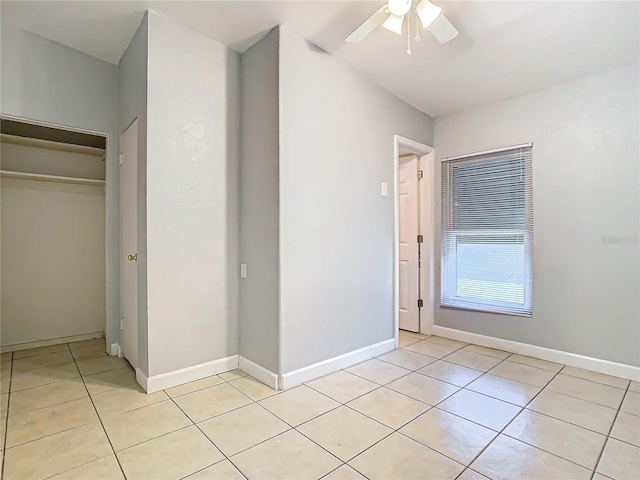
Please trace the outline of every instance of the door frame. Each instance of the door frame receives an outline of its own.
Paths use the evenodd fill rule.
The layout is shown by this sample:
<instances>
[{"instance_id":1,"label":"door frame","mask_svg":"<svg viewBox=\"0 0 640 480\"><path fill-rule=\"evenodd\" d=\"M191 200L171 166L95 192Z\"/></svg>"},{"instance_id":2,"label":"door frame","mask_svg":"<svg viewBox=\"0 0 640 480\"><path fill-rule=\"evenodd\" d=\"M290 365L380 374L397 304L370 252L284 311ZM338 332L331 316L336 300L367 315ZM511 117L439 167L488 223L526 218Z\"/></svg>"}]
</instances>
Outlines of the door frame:
<instances>
[{"instance_id":1,"label":"door frame","mask_svg":"<svg viewBox=\"0 0 640 480\"><path fill-rule=\"evenodd\" d=\"M420 333L430 335L433 329L435 300L434 295L434 272L435 260L434 256L435 224L435 149L429 145L423 144L399 135L394 135L394 240L393 263L393 302L394 334L397 348L399 337L399 174L400 152L402 146L421 157L420 167L425 174L418 185L420 196L420 226L423 237L421 253L420 286L423 305L420 315Z\"/></svg>"},{"instance_id":2,"label":"door frame","mask_svg":"<svg viewBox=\"0 0 640 480\"><path fill-rule=\"evenodd\" d=\"M123 267L127 253L123 251L124 243L123 236L124 230L122 212L123 207L122 202L123 198L122 193L123 172L120 157L123 153L122 138L129 130L134 129L136 138L135 161L136 159L136 193L135 197L136 203L136 211L137 213L138 175L139 158L138 154L139 138L138 116L120 133L118 140L119 177L118 183L119 242L120 260L119 266L120 278L120 356L126 359L137 372L140 366L139 355L140 351L139 320L139 263L136 259L136 276L135 280L136 286L136 309L135 328L136 332L135 359L135 363L125 356L125 342L123 333L124 309L124 295L122 290L124 283L123 278L124 272ZM135 255L139 255L138 240L138 233L136 229L136 237ZM139 223L136 212L136 228Z\"/></svg>"},{"instance_id":3,"label":"door frame","mask_svg":"<svg viewBox=\"0 0 640 480\"><path fill-rule=\"evenodd\" d=\"M119 302L118 303L118 311L114 312L111 303L119 299L115 292L119 292L120 287L119 270L119 243L114 245L109 240L110 228L118 228L119 212L110 207L113 194L112 186L119 183L112 178L107 164L112 160L112 154L111 135L107 132L99 131L39 120L3 113L0 118L41 126L105 137L106 141L105 148L105 220L105 326L105 335L107 354L120 356L119 343L109 344L109 340L116 340L120 342L119 332L114 336L115 322L111 321L113 315L120 319ZM117 289L112 285L113 275L110 267L114 262L118 262Z\"/></svg>"}]
</instances>

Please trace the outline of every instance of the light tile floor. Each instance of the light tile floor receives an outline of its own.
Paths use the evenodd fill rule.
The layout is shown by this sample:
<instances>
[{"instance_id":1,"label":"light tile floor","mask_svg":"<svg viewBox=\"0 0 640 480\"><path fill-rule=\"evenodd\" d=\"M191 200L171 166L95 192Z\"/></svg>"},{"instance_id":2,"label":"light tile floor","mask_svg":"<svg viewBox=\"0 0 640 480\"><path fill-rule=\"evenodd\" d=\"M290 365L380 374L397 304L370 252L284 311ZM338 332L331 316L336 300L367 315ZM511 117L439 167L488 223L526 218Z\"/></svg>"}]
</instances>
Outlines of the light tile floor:
<instances>
[{"instance_id":1,"label":"light tile floor","mask_svg":"<svg viewBox=\"0 0 640 480\"><path fill-rule=\"evenodd\" d=\"M401 332L400 344L403 348L285 392L274 391L238 370L148 395L136 385L134 372L126 361L104 355L104 339L53 346L2 355L1 396L2 417L0 439L2 478L8 479L286 479L484 479L640 479L640 385L635 382L456 341Z\"/></svg>"}]
</instances>

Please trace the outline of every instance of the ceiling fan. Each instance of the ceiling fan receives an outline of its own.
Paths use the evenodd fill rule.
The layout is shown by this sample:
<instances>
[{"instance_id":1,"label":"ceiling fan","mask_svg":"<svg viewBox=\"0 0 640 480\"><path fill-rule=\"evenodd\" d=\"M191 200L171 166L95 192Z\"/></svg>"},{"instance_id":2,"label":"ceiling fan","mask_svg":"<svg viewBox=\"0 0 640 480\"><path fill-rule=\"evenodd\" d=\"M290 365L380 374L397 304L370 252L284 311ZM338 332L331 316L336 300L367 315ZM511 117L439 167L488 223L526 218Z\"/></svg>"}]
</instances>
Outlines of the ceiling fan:
<instances>
[{"instance_id":1,"label":"ceiling fan","mask_svg":"<svg viewBox=\"0 0 640 480\"><path fill-rule=\"evenodd\" d=\"M371 15L368 19L346 38L345 42L356 43L361 41L376 28L381 25L386 29L399 35L402 33L404 23L413 10L424 28L429 30L439 42L443 44L448 42L457 36L459 32L447 19L442 12L442 8L432 3L428 0L417 0L415 6L413 0L388 0L387 4ZM415 40L420 40L418 35ZM409 48L407 53L411 53Z\"/></svg>"}]
</instances>

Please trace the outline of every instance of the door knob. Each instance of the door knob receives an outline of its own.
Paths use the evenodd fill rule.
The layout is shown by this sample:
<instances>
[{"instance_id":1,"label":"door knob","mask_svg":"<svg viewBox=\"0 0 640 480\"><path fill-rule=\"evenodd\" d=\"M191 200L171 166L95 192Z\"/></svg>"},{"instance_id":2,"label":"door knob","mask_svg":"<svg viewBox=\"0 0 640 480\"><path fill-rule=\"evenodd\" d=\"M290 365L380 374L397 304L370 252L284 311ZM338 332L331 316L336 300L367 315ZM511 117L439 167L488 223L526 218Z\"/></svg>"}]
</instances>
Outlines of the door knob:
<instances>
[{"instance_id":1,"label":"door knob","mask_svg":"<svg viewBox=\"0 0 640 480\"><path fill-rule=\"evenodd\" d=\"M133 261L137 262L137 253L134 255L128 255L128 261Z\"/></svg>"}]
</instances>

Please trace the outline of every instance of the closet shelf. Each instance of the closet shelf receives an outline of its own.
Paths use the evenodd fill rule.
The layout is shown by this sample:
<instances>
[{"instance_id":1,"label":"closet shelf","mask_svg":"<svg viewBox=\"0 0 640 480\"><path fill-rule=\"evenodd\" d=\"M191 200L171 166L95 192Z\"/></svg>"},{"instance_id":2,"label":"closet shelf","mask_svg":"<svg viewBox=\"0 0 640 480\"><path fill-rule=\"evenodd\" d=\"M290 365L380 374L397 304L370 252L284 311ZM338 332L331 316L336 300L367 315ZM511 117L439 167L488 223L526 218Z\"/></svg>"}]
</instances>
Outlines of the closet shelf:
<instances>
[{"instance_id":1,"label":"closet shelf","mask_svg":"<svg viewBox=\"0 0 640 480\"><path fill-rule=\"evenodd\" d=\"M84 178L70 177L51 175L4 170L0 170L0 175L4 178L9 178L30 180L39 181L86 185L99 186L105 186L105 180L90 179Z\"/></svg>"},{"instance_id":2,"label":"closet shelf","mask_svg":"<svg viewBox=\"0 0 640 480\"><path fill-rule=\"evenodd\" d=\"M71 144L34 138L24 137L3 133L0 136L0 142L17 145L48 149L53 150L64 151L74 153L98 156L104 159L106 153L104 149L87 146Z\"/></svg>"}]
</instances>

